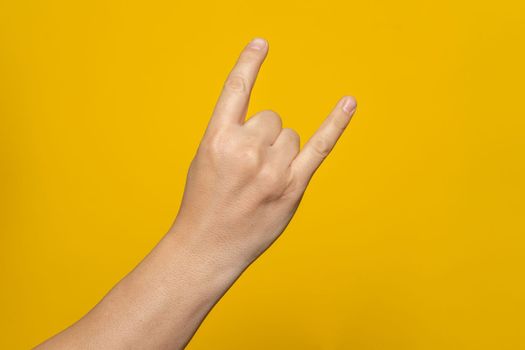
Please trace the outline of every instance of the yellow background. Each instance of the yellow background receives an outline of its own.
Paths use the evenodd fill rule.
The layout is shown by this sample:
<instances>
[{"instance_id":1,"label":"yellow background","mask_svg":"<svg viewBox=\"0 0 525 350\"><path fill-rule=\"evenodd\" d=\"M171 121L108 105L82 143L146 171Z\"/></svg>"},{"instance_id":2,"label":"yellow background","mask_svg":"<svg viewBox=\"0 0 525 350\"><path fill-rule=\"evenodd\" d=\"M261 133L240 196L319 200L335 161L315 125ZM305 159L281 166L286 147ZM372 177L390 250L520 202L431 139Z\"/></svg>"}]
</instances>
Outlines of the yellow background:
<instances>
[{"instance_id":1,"label":"yellow background","mask_svg":"<svg viewBox=\"0 0 525 350\"><path fill-rule=\"evenodd\" d=\"M81 317L149 251L170 226L181 198L186 172L223 82L240 49L255 35L269 39L270 53L256 87L250 113L269 108L281 113L285 126L297 129L305 142L342 94L355 94L360 105L349 129L313 181L294 220L279 241L245 273L207 318L188 349L525 349L524 214L525 143L524 70L525 3L521 1L352 1L228 1L206 2L148 1L0 1L0 349L25 349L37 344Z\"/></svg>"}]
</instances>

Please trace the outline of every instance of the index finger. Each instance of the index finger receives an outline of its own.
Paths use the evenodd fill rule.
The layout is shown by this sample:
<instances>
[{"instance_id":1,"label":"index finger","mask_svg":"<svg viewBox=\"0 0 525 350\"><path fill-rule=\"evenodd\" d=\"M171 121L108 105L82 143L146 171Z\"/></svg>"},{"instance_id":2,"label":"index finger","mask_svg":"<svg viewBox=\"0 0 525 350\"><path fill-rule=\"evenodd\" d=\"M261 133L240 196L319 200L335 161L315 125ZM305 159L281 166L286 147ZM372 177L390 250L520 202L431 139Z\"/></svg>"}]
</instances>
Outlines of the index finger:
<instances>
[{"instance_id":1,"label":"index finger","mask_svg":"<svg viewBox=\"0 0 525 350\"><path fill-rule=\"evenodd\" d=\"M353 97L348 96L341 99L334 109L306 144L293 161L291 165L294 176L303 187L307 187L306 186L314 173L331 151L349 123L356 109L356 102Z\"/></svg>"},{"instance_id":2,"label":"index finger","mask_svg":"<svg viewBox=\"0 0 525 350\"><path fill-rule=\"evenodd\" d=\"M244 120L248 105L251 91L256 80L257 75L268 51L268 43L263 38L254 38L242 51L236 63L224 84L223 88L212 115L212 122L216 124L231 123L236 123L241 124Z\"/></svg>"}]
</instances>

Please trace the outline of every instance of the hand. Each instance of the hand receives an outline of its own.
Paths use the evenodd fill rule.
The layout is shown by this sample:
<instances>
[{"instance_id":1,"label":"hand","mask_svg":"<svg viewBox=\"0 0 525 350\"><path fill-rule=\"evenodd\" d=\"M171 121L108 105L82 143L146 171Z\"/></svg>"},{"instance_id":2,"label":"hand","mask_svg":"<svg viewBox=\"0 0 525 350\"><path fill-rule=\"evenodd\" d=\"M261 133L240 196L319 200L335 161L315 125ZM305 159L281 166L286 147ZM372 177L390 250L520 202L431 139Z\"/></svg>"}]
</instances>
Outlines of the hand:
<instances>
[{"instance_id":1,"label":"hand","mask_svg":"<svg viewBox=\"0 0 525 350\"><path fill-rule=\"evenodd\" d=\"M283 231L293 216L313 174L330 152L348 124L356 108L356 103L353 97L343 97L301 151L299 136L294 130L282 127L281 119L277 113L268 110L257 113L245 122L245 118L251 91L260 68L268 52L268 43L262 39L254 39L243 51L225 83L204 136L189 170L182 204L174 226L174 231L191 232L191 240L211 251L215 257L228 260L245 267L266 250ZM180 226L190 228L177 230Z\"/></svg>"}]
</instances>

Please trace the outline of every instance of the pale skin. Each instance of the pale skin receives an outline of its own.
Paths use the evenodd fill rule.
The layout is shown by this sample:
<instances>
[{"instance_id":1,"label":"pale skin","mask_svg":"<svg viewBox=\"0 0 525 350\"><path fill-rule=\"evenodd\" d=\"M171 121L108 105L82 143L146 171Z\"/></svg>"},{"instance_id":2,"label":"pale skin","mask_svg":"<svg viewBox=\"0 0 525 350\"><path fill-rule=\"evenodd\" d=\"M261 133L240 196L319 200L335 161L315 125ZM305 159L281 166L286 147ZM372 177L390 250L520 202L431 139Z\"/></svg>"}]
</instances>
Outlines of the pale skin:
<instances>
[{"instance_id":1,"label":"pale skin","mask_svg":"<svg viewBox=\"0 0 525 350\"><path fill-rule=\"evenodd\" d=\"M314 173L331 151L348 124L356 108L355 98L344 96L301 150L298 134L291 129L283 128L280 117L274 111L261 111L245 121L251 91L260 68L268 52L268 44L264 39L256 38L245 47L225 83L205 133L189 169L183 199L174 223L166 235L139 265L116 285L88 314L70 327L38 346L37 349L184 349L208 313L246 268L278 238L293 216Z\"/></svg>"}]
</instances>

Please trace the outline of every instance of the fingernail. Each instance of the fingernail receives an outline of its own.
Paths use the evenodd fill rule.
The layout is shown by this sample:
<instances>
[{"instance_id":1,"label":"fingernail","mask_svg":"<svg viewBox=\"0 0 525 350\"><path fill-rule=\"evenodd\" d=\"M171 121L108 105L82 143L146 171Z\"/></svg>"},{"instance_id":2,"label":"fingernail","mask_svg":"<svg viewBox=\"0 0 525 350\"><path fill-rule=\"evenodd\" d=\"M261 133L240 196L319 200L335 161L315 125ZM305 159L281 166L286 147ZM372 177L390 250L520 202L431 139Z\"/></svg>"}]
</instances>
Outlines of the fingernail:
<instances>
[{"instance_id":1,"label":"fingernail","mask_svg":"<svg viewBox=\"0 0 525 350\"><path fill-rule=\"evenodd\" d=\"M345 113L350 114L351 114L355 111L356 107L356 102L354 98L352 97L346 97L343 103L343 104L342 108Z\"/></svg>"},{"instance_id":2,"label":"fingernail","mask_svg":"<svg viewBox=\"0 0 525 350\"><path fill-rule=\"evenodd\" d=\"M265 40L261 38L254 38L249 44L248 46L253 49L260 50L264 49L265 48L267 44L266 40Z\"/></svg>"}]
</instances>

